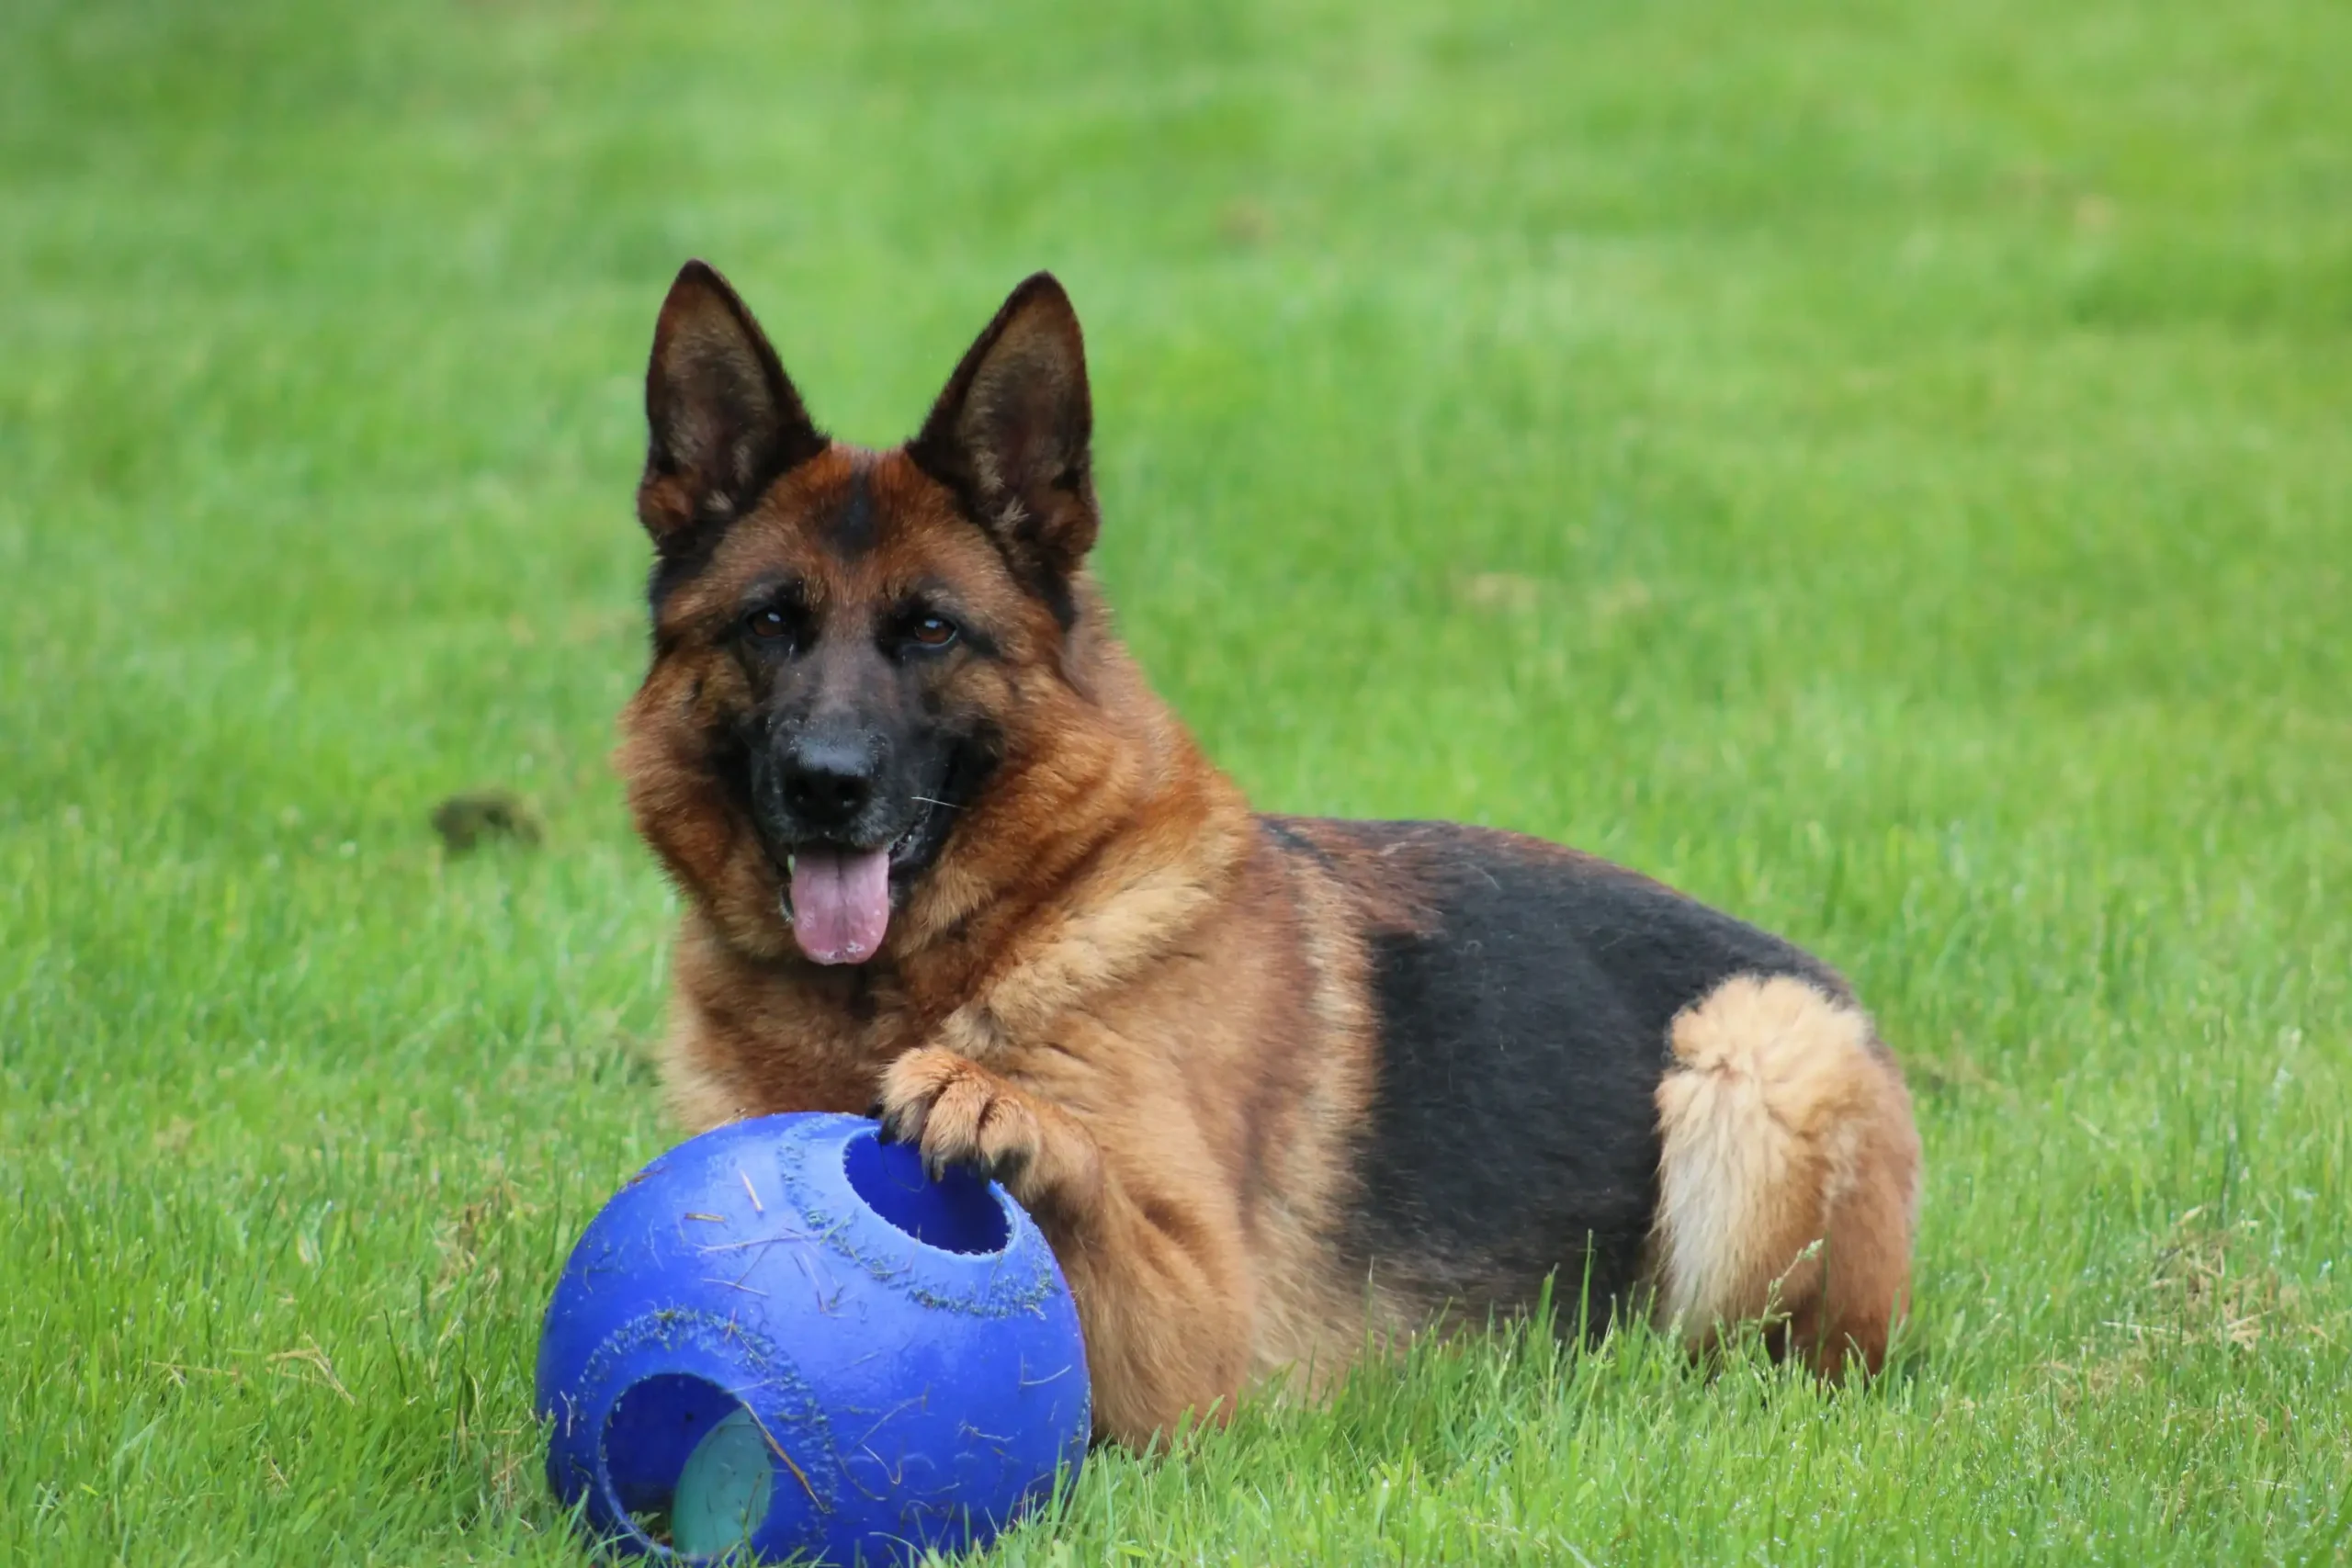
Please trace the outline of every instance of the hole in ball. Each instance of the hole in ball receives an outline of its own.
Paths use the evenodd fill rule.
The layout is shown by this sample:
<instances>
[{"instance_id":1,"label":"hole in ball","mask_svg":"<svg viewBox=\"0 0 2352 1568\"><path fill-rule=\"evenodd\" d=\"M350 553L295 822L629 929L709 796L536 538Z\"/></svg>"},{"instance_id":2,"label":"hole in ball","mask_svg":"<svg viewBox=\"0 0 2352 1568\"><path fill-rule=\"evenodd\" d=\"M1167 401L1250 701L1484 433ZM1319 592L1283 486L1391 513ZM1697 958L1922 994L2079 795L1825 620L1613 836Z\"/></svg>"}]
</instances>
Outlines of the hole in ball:
<instances>
[{"instance_id":1,"label":"hole in ball","mask_svg":"<svg viewBox=\"0 0 2352 1568\"><path fill-rule=\"evenodd\" d=\"M743 1548L766 1518L774 1490L774 1466L765 1437L750 1411L725 1390L705 1380L683 1374L662 1374L634 1383L616 1401L604 1427L602 1456L606 1484L639 1546L694 1561L724 1561Z\"/></svg>"},{"instance_id":2,"label":"hole in ball","mask_svg":"<svg viewBox=\"0 0 2352 1568\"><path fill-rule=\"evenodd\" d=\"M961 1255L987 1255L1001 1251L1010 1241L1010 1224L999 1197L988 1184L966 1169L952 1168L935 1183L925 1175L919 1152L910 1145L883 1143L870 1132L850 1141L844 1151L844 1173L852 1188L876 1213L896 1228L927 1245Z\"/></svg>"}]
</instances>

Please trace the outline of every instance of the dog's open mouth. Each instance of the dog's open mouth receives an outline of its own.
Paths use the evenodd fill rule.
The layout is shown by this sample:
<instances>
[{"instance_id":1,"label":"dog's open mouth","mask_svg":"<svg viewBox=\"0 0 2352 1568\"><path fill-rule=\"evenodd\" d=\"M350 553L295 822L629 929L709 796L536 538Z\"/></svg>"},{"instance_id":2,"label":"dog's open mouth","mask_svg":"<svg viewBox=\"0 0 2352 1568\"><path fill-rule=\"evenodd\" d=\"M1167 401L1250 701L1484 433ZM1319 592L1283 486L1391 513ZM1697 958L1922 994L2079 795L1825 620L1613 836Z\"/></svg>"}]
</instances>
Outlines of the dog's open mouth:
<instances>
[{"instance_id":1,"label":"dog's open mouth","mask_svg":"<svg viewBox=\"0 0 2352 1568\"><path fill-rule=\"evenodd\" d=\"M928 805L902 834L888 846L868 850L819 843L806 843L785 854L786 888L782 911L803 954L820 964L864 964L878 952L887 934L891 912L891 873L921 847L935 809Z\"/></svg>"}]
</instances>

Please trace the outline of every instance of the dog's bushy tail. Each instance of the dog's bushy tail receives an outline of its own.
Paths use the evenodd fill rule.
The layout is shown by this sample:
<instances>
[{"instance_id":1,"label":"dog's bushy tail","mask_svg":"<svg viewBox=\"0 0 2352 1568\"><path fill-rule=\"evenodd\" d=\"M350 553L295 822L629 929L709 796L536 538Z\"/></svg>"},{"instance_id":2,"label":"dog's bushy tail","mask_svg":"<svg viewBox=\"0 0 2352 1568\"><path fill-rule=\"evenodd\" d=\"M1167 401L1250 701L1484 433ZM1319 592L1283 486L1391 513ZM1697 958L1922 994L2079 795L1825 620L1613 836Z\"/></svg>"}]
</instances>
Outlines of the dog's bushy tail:
<instances>
[{"instance_id":1,"label":"dog's bushy tail","mask_svg":"<svg viewBox=\"0 0 2352 1568\"><path fill-rule=\"evenodd\" d=\"M1675 1018L1668 1034L1674 1060L1657 1091L1662 1139L1660 1197L1652 1249L1657 1314L1698 1348L1735 1322L1764 1320L1777 1343L1833 1375L1853 1356L1873 1371L1883 1362L1890 1332L1906 1306L1921 1154L1902 1077L1861 1011L1799 977L1740 976Z\"/></svg>"}]
</instances>

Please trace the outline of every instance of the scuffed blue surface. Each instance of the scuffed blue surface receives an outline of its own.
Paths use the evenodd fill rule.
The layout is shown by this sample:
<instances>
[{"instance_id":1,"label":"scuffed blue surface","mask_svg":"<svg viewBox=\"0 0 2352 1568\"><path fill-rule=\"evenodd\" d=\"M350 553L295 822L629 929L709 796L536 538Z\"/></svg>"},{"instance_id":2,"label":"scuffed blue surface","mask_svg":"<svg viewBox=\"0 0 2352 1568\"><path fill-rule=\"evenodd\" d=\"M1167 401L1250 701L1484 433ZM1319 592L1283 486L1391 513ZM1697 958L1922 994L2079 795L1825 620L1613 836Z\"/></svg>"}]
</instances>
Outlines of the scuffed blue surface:
<instances>
[{"instance_id":1,"label":"scuffed blue surface","mask_svg":"<svg viewBox=\"0 0 2352 1568\"><path fill-rule=\"evenodd\" d=\"M551 1424L548 1474L558 1497L622 1551L669 1554L640 1521L665 1507L694 1446L738 1408L751 1412L776 1461L766 1509L749 1540L763 1559L804 1552L836 1563L899 1562L925 1546L979 1544L1051 1491L1057 1468L1076 1474L1091 1426L1088 1381L1075 1306L1042 1235L1001 1190L958 1171L930 1183L911 1149L877 1143L873 1122L837 1114L763 1117L712 1131L652 1161L592 1222L567 1265L548 1311L537 1365L537 1409Z\"/></svg>"}]
</instances>

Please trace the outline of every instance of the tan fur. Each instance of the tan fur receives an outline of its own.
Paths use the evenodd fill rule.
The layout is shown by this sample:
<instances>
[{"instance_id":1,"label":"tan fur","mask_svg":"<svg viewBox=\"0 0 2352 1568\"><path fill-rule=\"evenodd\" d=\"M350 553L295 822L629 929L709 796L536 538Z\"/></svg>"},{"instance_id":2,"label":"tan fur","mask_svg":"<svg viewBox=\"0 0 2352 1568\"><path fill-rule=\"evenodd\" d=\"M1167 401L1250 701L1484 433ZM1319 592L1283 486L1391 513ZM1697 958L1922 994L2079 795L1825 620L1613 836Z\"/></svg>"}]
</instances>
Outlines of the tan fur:
<instances>
[{"instance_id":1,"label":"tan fur","mask_svg":"<svg viewBox=\"0 0 2352 1568\"><path fill-rule=\"evenodd\" d=\"M698 772L706 705L728 696L725 660L659 660L627 716L620 760L641 829L695 897L682 926L664 1075L673 1111L691 1129L777 1110L888 1108L933 1159L1014 1159L1006 1184L1046 1226L1082 1308L1102 1432L1140 1445L1183 1416L1227 1413L1250 1378L1294 1362L1340 1365L1362 1334L1361 1292L1332 1277L1326 1242L1370 1083L1359 918L1337 886L1304 889L1262 843L1245 801L1149 692L1116 641L1091 628L1043 670L1008 659L1025 685L980 698L1026 720L991 791L959 825L954 846L895 919L881 958L865 971L815 970L790 958L773 865L727 823ZM737 526L757 536L769 513L820 509L853 461L840 448L792 475L769 507ZM901 515L921 504L903 463L883 457L868 478ZM727 548L700 593L684 592L666 617L686 623L705 602L726 603ZM984 555L968 563L976 601L1002 569ZM1085 627L1105 626L1108 613L1082 580ZM791 547L777 526L764 553Z\"/></svg>"},{"instance_id":2,"label":"tan fur","mask_svg":"<svg viewBox=\"0 0 2352 1568\"><path fill-rule=\"evenodd\" d=\"M1420 1326L1443 1306L1411 1258L1382 1260L1399 1278L1368 1279L1341 1254L1380 1051L1371 942L1418 930L1416 848L1377 850L1305 822L1283 829L1317 852L1286 853L1141 678L1080 558L1094 535L1091 492L972 457L992 537L909 447L878 454L822 441L810 427L791 437L810 450L727 514L726 529L658 600L652 665L623 716L618 761L639 830L684 894L663 1070L673 1111L693 1131L769 1111L879 1109L933 1162L972 1161L994 1169L1046 1231L1080 1303L1101 1436L1140 1446L1193 1416L1218 1419L1251 1380L1301 1365L1321 1384L1368 1340ZM1677 1067L1658 1094L1671 1212L1660 1221L1661 1287L1692 1325L1781 1302L1794 1332L1826 1328L1826 1363L1849 1340L1873 1357L1902 1290L1917 1156L1899 1083L1856 1012L1787 981L1727 985L1676 1024ZM986 716L1001 752L864 965L825 968L803 960L779 911L781 872L723 780L716 748L762 701L730 641L749 593L787 575L820 606L866 614L927 584L995 651L927 665L938 712ZM1065 374L1079 357L1076 321L1057 290L1023 286L950 385L971 387L958 430L1023 419L1023 378ZM723 388L757 385L754 415L806 423L787 382L757 375L767 349L723 283L688 269L665 309L656 345L656 395L692 405L695 386L661 392L664 355L734 359ZM707 527L709 484L766 451L725 408L669 428L640 489L639 513L658 540ZM827 529L860 496L873 536L839 549ZM1019 574L1067 569L1065 615ZM1828 1238L1827 1264L1800 1257L1812 1236ZM1586 859L1541 846L1565 872Z\"/></svg>"},{"instance_id":3,"label":"tan fur","mask_svg":"<svg viewBox=\"0 0 2352 1568\"><path fill-rule=\"evenodd\" d=\"M1795 977L1736 976L1678 1016L1669 1031L1674 1065L1657 1089L1663 1147L1656 1242L1657 1314L1697 1346L1735 1322L1770 1317L1784 1323L1793 1345L1830 1372L1855 1350L1874 1369L1883 1359L1890 1328L1905 1308L1919 1157L1906 1092L1860 1011Z\"/></svg>"}]
</instances>

